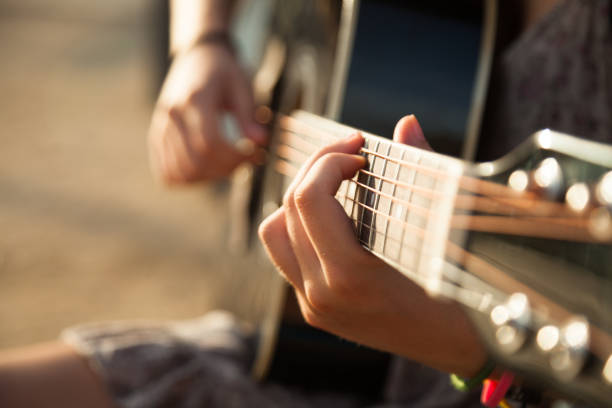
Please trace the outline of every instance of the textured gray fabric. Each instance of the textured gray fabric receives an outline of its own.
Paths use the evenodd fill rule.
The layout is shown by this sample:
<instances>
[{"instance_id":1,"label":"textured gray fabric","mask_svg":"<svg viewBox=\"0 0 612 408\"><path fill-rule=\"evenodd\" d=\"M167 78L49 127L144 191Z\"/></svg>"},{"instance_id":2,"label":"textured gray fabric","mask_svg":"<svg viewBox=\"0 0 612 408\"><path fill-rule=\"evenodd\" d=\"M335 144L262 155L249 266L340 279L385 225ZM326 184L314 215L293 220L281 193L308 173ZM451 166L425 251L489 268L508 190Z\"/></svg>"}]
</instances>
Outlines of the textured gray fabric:
<instances>
[{"instance_id":1,"label":"textured gray fabric","mask_svg":"<svg viewBox=\"0 0 612 408\"><path fill-rule=\"evenodd\" d=\"M535 131L548 128L608 144L612 143L612 33L610 27L610 0L564 0L540 21L529 29L505 50L496 63L492 79L494 92L485 121L484 133L481 138L482 159L495 159L505 154Z\"/></svg>"}]
</instances>

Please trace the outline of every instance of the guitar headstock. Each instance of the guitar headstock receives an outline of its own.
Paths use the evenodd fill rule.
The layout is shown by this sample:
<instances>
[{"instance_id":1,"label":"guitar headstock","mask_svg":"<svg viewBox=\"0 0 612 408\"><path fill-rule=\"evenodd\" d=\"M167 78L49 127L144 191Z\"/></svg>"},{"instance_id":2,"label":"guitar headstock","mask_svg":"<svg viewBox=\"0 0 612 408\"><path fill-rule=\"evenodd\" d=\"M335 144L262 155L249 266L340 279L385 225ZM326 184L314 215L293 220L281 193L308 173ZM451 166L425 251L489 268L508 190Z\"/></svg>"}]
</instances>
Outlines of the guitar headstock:
<instances>
[{"instance_id":1,"label":"guitar headstock","mask_svg":"<svg viewBox=\"0 0 612 408\"><path fill-rule=\"evenodd\" d=\"M478 313L472 313L476 325L494 354L505 364L542 383L604 406L612 405L612 147L579 139L548 130L542 130L513 152L500 160L475 165L473 169L474 185L468 186L472 211L467 215L456 215L452 227L465 230L465 273L461 286L485 294ZM460 190L457 202L463 197Z\"/></svg>"}]
</instances>

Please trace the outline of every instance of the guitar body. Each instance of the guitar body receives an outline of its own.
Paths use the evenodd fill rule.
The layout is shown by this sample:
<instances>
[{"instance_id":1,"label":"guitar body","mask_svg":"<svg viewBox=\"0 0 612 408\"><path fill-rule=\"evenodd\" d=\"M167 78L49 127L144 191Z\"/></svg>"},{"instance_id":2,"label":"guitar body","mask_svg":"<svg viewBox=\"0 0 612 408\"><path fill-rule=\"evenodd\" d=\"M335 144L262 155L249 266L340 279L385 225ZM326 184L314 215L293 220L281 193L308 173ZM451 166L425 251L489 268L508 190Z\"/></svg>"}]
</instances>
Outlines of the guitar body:
<instances>
[{"instance_id":1,"label":"guitar body","mask_svg":"<svg viewBox=\"0 0 612 408\"><path fill-rule=\"evenodd\" d=\"M357 128L390 137L395 122L406 113L416 113L437 154L397 145L369 134L362 152L368 159L369 168L342 186L337 197L353 221L361 244L434 295L462 303L496 360L547 388L551 387L602 406L611 405L612 361L610 276L612 232L612 148L543 130L515 151L494 162L473 165L494 41L496 2L341 1L268 1L262 1L270 12L262 14L270 29L259 46L261 56L250 60L258 68L254 78L256 97L268 107L257 113L263 118L272 117L270 153L265 167L239 169L234 187L231 264L242 273L230 292L239 293L238 306L222 305L258 325L259 353L253 367L254 377L264 378L270 369L282 378L303 368L316 370L316 365L294 366L303 352L306 361L340 355L334 366L345 365L349 372L370 371L363 384L382 380L386 356L365 352L354 358L355 346L305 327L287 285L272 268L255 236L258 223L278 207L295 168L315 149ZM434 213L436 217L421 219L412 209ZM541 172L549 184L538 184ZM515 313L518 304L529 313ZM452 197L441 201L431 197Z\"/></svg>"},{"instance_id":2,"label":"guitar body","mask_svg":"<svg viewBox=\"0 0 612 408\"><path fill-rule=\"evenodd\" d=\"M443 1L271 1L247 3L237 21L239 48L261 50L248 55L248 63L254 70L255 97L273 111L287 113L300 109L334 119L355 127L391 137L395 123L405 114L415 113L427 131L429 140L437 150L458 157L471 157L477 140L492 55L496 18L496 2L491 0L451 2ZM308 348L311 355L337 356L347 352L337 366L344 366L347 372L366 371L350 361L361 360L376 373L364 379L364 384L382 382L387 356L360 348L358 357L352 353L354 346L304 326L292 294L267 261L256 238L256 228L262 218L279 204L288 180L267 167L239 169L233 186L232 247L242 260L235 260L236 268L243 270L245 262L249 264L248 277L239 284L248 289L241 301L249 310L240 314L258 322L260 334L259 354L253 368L256 378L265 377L270 365L278 377L285 377L294 356ZM265 40L253 45L253 15L268 26ZM297 376L295 382L307 382L313 380Z\"/></svg>"}]
</instances>

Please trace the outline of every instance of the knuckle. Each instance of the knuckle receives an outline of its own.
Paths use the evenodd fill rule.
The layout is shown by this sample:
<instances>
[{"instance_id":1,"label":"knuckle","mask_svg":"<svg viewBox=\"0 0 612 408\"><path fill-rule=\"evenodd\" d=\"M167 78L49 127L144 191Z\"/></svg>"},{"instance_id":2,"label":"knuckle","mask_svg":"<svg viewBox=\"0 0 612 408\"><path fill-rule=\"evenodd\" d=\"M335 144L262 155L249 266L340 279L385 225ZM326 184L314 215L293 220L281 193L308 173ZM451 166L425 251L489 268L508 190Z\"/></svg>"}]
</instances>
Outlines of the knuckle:
<instances>
[{"instance_id":1,"label":"knuckle","mask_svg":"<svg viewBox=\"0 0 612 408\"><path fill-rule=\"evenodd\" d=\"M317 199L317 195L316 188L312 184L304 183L298 186L293 194L294 196L294 200L295 205L300 212L309 211Z\"/></svg>"},{"instance_id":2,"label":"knuckle","mask_svg":"<svg viewBox=\"0 0 612 408\"><path fill-rule=\"evenodd\" d=\"M354 295L360 291L358 290L350 279L347 279L346 275L341 273L334 274L329 274L328 283L330 292L332 292L336 298L340 300L344 303L351 302L349 301L357 296Z\"/></svg>"},{"instance_id":3,"label":"knuckle","mask_svg":"<svg viewBox=\"0 0 612 408\"><path fill-rule=\"evenodd\" d=\"M335 267L326 269L327 283L329 290L337 301L343 304L349 304L360 299L362 295L366 292L366 288L356 279L354 275L347 272L354 270L354 267L349 267L346 265L338 265Z\"/></svg>"},{"instance_id":4,"label":"knuckle","mask_svg":"<svg viewBox=\"0 0 612 408\"><path fill-rule=\"evenodd\" d=\"M270 240L270 238L273 234L274 227L273 225L273 221L268 217L262 221L258 228L258 235L261 241L265 244L267 244Z\"/></svg>"},{"instance_id":5,"label":"knuckle","mask_svg":"<svg viewBox=\"0 0 612 408\"><path fill-rule=\"evenodd\" d=\"M316 285L309 281L304 283L304 294L307 302L314 313L315 311L317 315L327 315L333 311L333 303L328 291L323 288L319 285Z\"/></svg>"},{"instance_id":6,"label":"knuckle","mask_svg":"<svg viewBox=\"0 0 612 408\"><path fill-rule=\"evenodd\" d=\"M189 93L186 98L186 104L189 105L193 106L197 106L201 104L205 96L205 92L201 90L196 90Z\"/></svg>"},{"instance_id":7,"label":"knuckle","mask_svg":"<svg viewBox=\"0 0 612 408\"><path fill-rule=\"evenodd\" d=\"M295 192L291 189L287 191L283 197L282 203L285 208L290 209L294 208L294 198Z\"/></svg>"},{"instance_id":8,"label":"knuckle","mask_svg":"<svg viewBox=\"0 0 612 408\"><path fill-rule=\"evenodd\" d=\"M164 170L160 170L157 175L157 178L164 186L169 187L173 186L178 183L177 182L176 178L170 171Z\"/></svg>"},{"instance_id":9,"label":"knuckle","mask_svg":"<svg viewBox=\"0 0 612 408\"><path fill-rule=\"evenodd\" d=\"M319 314L318 314L309 307L301 307L301 312L305 322L309 325L313 327L321 329L325 329L326 325L324 321Z\"/></svg>"},{"instance_id":10,"label":"knuckle","mask_svg":"<svg viewBox=\"0 0 612 408\"><path fill-rule=\"evenodd\" d=\"M168 116L173 119L179 117L182 113L182 108L176 105L173 105L168 107L167 106L166 111Z\"/></svg>"},{"instance_id":11,"label":"knuckle","mask_svg":"<svg viewBox=\"0 0 612 408\"><path fill-rule=\"evenodd\" d=\"M204 135L198 137L192 138L190 145L191 148L198 158L204 158L212 156L214 153L214 149L211 142L207 141Z\"/></svg>"}]
</instances>

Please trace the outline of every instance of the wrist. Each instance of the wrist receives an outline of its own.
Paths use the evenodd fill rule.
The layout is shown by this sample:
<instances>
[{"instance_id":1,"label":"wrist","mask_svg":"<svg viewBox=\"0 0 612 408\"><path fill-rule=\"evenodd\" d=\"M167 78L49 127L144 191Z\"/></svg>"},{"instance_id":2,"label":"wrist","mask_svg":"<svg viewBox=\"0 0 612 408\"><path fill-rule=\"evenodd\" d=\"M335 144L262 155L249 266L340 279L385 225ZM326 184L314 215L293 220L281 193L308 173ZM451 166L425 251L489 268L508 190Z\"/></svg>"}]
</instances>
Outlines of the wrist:
<instances>
[{"instance_id":1,"label":"wrist","mask_svg":"<svg viewBox=\"0 0 612 408\"><path fill-rule=\"evenodd\" d=\"M193 49L197 47L204 46L215 46L224 49L233 55L235 55L235 48L234 43L228 31L224 30L214 30L212 31L206 31L195 37L194 40L181 52L188 52Z\"/></svg>"},{"instance_id":2,"label":"wrist","mask_svg":"<svg viewBox=\"0 0 612 408\"><path fill-rule=\"evenodd\" d=\"M172 0L170 6L170 54L174 55L182 53L193 47L196 41L203 33L216 32L229 32L232 10L235 2L231 0Z\"/></svg>"}]
</instances>

